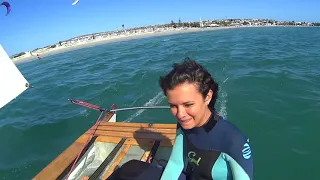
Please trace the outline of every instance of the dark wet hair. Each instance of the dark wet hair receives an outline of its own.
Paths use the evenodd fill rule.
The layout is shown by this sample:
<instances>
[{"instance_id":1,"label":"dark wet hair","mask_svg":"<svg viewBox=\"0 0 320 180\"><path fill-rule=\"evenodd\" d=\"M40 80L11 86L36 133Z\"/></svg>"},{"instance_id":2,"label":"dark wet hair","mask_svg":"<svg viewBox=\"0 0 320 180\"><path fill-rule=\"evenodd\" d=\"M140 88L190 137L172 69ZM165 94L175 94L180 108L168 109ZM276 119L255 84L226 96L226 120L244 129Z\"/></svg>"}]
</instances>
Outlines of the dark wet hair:
<instances>
[{"instance_id":1,"label":"dark wet hair","mask_svg":"<svg viewBox=\"0 0 320 180\"><path fill-rule=\"evenodd\" d=\"M191 83L195 83L197 84L199 93L201 93L204 99L206 97L210 89L214 92L213 93L212 98L208 106L210 110L214 111L215 109L214 107L217 99L218 91L218 83L212 78L210 73L198 63L194 60L193 60L188 57L181 63L174 63L172 67L174 68L165 76L160 76L159 83L165 95L167 96L167 90L171 90L175 88L177 86L186 82Z\"/></svg>"}]
</instances>

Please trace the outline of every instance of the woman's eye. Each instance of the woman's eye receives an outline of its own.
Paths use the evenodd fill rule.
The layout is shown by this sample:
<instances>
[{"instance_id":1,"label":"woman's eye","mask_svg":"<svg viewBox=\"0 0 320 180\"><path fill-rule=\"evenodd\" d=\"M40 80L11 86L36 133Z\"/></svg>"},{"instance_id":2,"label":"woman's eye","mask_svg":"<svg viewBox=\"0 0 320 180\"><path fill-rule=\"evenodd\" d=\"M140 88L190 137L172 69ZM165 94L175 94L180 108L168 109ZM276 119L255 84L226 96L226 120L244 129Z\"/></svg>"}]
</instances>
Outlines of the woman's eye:
<instances>
[{"instance_id":1,"label":"woman's eye","mask_svg":"<svg viewBox=\"0 0 320 180\"><path fill-rule=\"evenodd\" d=\"M193 105L194 104L185 104L185 107L189 107Z\"/></svg>"}]
</instances>

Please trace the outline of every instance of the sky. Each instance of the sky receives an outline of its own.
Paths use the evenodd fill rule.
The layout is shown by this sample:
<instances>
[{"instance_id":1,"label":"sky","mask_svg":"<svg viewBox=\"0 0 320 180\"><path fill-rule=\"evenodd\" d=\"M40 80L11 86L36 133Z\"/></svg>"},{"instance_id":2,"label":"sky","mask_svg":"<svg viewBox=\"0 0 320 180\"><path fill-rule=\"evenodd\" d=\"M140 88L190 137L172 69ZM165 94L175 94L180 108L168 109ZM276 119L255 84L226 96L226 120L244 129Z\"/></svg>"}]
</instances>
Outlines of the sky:
<instances>
[{"instance_id":1,"label":"sky","mask_svg":"<svg viewBox=\"0 0 320 180\"><path fill-rule=\"evenodd\" d=\"M17 53L28 51L54 44L58 42L82 35L93 33L109 31L120 29L122 24L127 28L157 24L170 23L171 20L178 21L179 17L183 21L199 21L200 17L204 20L209 19L240 18L264 18L285 21L295 21L320 22L320 0L156 0L80 0L78 4L72 6L73 0L5 0L11 4L11 13L6 17L6 6L0 6L0 26L1 32L0 39L0 43L10 56Z\"/></svg>"}]
</instances>

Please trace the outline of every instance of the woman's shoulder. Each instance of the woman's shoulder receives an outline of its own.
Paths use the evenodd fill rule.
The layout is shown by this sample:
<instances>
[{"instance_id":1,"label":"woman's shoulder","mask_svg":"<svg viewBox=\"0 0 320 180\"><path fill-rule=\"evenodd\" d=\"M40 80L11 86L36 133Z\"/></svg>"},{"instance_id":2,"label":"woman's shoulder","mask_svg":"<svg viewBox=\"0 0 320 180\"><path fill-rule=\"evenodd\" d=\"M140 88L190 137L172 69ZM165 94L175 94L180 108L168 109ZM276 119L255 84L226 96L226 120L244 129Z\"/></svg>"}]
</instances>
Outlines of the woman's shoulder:
<instances>
[{"instance_id":1,"label":"woman's shoulder","mask_svg":"<svg viewBox=\"0 0 320 180\"><path fill-rule=\"evenodd\" d=\"M217 126L217 130L222 132L223 134L227 135L228 139L232 140L233 141L237 141L241 140L243 141L247 141L248 138L245 135L236 125L229 121L225 119L222 118L218 121Z\"/></svg>"},{"instance_id":2,"label":"woman's shoulder","mask_svg":"<svg viewBox=\"0 0 320 180\"><path fill-rule=\"evenodd\" d=\"M223 119L221 119L219 123L219 127L218 129L223 132L224 135L225 133L224 144L224 152L226 153L233 158L238 161L241 161L241 159L250 159L251 157L251 148L249 144L249 138L246 136L244 134L238 127L231 122Z\"/></svg>"},{"instance_id":3,"label":"woman's shoulder","mask_svg":"<svg viewBox=\"0 0 320 180\"><path fill-rule=\"evenodd\" d=\"M240 167L241 171L245 170L244 171L248 176L251 179L253 175L253 159L251 149L251 147L249 143L249 140L239 128L231 122L226 120L222 120L220 123L221 127L226 134L225 135L223 157L229 162L234 164L234 167ZM234 171L238 171L239 169L235 168L232 170Z\"/></svg>"}]
</instances>

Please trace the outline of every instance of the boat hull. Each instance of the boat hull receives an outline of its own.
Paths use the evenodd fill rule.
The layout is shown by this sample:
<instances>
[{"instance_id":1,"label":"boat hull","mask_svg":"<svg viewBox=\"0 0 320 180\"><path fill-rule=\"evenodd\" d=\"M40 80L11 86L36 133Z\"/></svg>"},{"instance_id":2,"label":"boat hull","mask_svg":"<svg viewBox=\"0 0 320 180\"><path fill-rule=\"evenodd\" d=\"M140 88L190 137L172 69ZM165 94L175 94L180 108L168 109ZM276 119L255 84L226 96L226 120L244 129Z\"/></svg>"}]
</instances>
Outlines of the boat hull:
<instances>
[{"instance_id":1,"label":"boat hull","mask_svg":"<svg viewBox=\"0 0 320 180\"><path fill-rule=\"evenodd\" d=\"M176 124L159 124L137 123L133 123L117 122L116 115L117 114L108 112L106 115L97 127L93 126L88 130L64 151L59 155L40 172L33 178L34 180L49 179L66 179L79 153L81 153L72 171L69 176L68 180L82 179L84 177L92 177L89 179L106 179L112 174L114 170L121 166L125 163L133 159L144 161L148 161L150 163L158 163L152 159L168 161L175 138L176 128Z\"/></svg>"}]
</instances>

